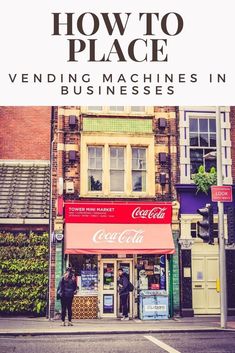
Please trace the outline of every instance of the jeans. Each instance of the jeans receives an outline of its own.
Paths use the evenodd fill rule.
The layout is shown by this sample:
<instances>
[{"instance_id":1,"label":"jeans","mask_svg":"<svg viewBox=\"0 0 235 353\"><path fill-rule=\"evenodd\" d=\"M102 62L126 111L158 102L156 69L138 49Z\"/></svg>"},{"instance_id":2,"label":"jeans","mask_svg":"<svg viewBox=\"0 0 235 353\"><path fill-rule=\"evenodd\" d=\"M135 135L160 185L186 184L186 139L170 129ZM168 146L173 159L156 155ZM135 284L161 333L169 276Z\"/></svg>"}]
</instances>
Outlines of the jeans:
<instances>
[{"instance_id":1,"label":"jeans","mask_svg":"<svg viewBox=\"0 0 235 353\"><path fill-rule=\"evenodd\" d=\"M62 315L61 316L62 321L65 321L66 313L66 308L68 311L68 321L71 321L72 319L72 305L73 297L62 297L61 300Z\"/></svg>"},{"instance_id":2,"label":"jeans","mask_svg":"<svg viewBox=\"0 0 235 353\"><path fill-rule=\"evenodd\" d=\"M122 311L122 313L124 317L128 317L128 301L129 293L121 295L120 296L120 300Z\"/></svg>"}]
</instances>

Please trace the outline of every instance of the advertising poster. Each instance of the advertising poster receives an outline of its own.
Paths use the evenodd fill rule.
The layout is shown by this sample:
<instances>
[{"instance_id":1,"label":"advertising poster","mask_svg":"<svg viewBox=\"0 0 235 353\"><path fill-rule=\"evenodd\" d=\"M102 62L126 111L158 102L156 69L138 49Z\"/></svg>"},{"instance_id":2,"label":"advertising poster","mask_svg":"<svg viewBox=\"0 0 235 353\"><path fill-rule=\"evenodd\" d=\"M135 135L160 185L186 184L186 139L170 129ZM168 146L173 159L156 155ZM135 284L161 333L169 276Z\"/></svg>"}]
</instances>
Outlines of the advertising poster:
<instances>
[{"instance_id":1,"label":"advertising poster","mask_svg":"<svg viewBox=\"0 0 235 353\"><path fill-rule=\"evenodd\" d=\"M153 332L159 318L166 320L167 330L174 330L178 319L186 328L200 326L210 347L206 328L235 329L235 299L235 94L234 1L200 0L97 1L53 0L48 1L10 0L1 1L0 111L0 334L20 335L48 334L75 332L110 332L111 326L124 324L118 331L139 332ZM117 282L122 263L135 291L118 291ZM194 332L191 338L180 347L172 340L172 350L193 351ZM4 350L24 352L24 346L4 340ZM159 341L141 336L146 344L146 351L152 351ZM223 351L235 350L234 340L225 338ZM108 351L94 338L97 353ZM121 351L128 352L129 338L119 346ZM151 327L144 326L143 320L152 320ZM86 351L85 338L80 351ZM141 351L134 340L134 351ZM36 352L38 342L32 338ZM51 351L46 342L43 350Z\"/></svg>"}]
</instances>

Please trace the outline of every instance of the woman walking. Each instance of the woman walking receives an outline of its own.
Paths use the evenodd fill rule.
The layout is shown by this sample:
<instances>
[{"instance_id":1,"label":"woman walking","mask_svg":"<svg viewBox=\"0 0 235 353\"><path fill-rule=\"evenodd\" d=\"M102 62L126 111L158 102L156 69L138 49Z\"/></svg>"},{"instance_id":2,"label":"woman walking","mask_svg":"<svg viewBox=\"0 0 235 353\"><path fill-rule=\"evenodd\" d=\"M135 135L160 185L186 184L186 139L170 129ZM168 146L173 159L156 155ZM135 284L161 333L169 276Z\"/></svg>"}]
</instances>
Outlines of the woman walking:
<instances>
[{"instance_id":1,"label":"woman walking","mask_svg":"<svg viewBox=\"0 0 235 353\"><path fill-rule=\"evenodd\" d=\"M66 269L66 273L62 277L59 283L57 290L57 299L61 299L61 305L62 315L61 313L62 326L65 326L66 309L68 312L68 326L73 326L72 321L72 304L74 296L75 293L76 295L77 287L76 278L73 270L70 266Z\"/></svg>"}]
</instances>

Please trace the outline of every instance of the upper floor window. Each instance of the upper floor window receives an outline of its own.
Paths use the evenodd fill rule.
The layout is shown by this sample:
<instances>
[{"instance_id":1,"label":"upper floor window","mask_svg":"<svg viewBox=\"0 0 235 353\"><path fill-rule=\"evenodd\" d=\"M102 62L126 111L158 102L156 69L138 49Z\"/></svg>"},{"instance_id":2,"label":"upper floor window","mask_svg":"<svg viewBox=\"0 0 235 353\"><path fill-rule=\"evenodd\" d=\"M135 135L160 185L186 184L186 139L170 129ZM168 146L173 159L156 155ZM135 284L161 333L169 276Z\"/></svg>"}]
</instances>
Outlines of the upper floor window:
<instances>
[{"instance_id":1,"label":"upper floor window","mask_svg":"<svg viewBox=\"0 0 235 353\"><path fill-rule=\"evenodd\" d=\"M126 107L123 106L110 106L109 109L110 107L110 111L115 112L124 112L124 108Z\"/></svg>"},{"instance_id":2,"label":"upper floor window","mask_svg":"<svg viewBox=\"0 0 235 353\"><path fill-rule=\"evenodd\" d=\"M87 109L89 111L95 111L93 112L98 111L102 111L103 107L101 106L88 106Z\"/></svg>"},{"instance_id":3,"label":"upper floor window","mask_svg":"<svg viewBox=\"0 0 235 353\"><path fill-rule=\"evenodd\" d=\"M136 191L141 192L146 191L146 148L141 148L133 147L132 150L132 191Z\"/></svg>"},{"instance_id":4,"label":"upper floor window","mask_svg":"<svg viewBox=\"0 0 235 353\"><path fill-rule=\"evenodd\" d=\"M145 106L131 106L131 111L134 112L145 112Z\"/></svg>"},{"instance_id":5,"label":"upper floor window","mask_svg":"<svg viewBox=\"0 0 235 353\"><path fill-rule=\"evenodd\" d=\"M100 197L134 197L138 196L143 197L154 197L156 189L155 180L154 137L149 135L133 136L106 134L88 134L84 133L81 137L81 158L80 189L81 197L99 196Z\"/></svg>"},{"instance_id":6,"label":"upper floor window","mask_svg":"<svg viewBox=\"0 0 235 353\"><path fill-rule=\"evenodd\" d=\"M209 171L213 166L216 167L216 158L212 156L208 156L208 153L216 151L216 122L215 118L189 118L189 132L190 152L190 156L191 174L197 173L198 169L201 165L204 165L206 171Z\"/></svg>"},{"instance_id":7,"label":"upper floor window","mask_svg":"<svg viewBox=\"0 0 235 353\"><path fill-rule=\"evenodd\" d=\"M102 191L102 179L103 173L102 160L103 148L101 147L88 147L88 190L91 191Z\"/></svg>"},{"instance_id":8,"label":"upper floor window","mask_svg":"<svg viewBox=\"0 0 235 353\"><path fill-rule=\"evenodd\" d=\"M110 147L110 191L115 192L113 191L120 192L124 192L124 147Z\"/></svg>"}]
</instances>

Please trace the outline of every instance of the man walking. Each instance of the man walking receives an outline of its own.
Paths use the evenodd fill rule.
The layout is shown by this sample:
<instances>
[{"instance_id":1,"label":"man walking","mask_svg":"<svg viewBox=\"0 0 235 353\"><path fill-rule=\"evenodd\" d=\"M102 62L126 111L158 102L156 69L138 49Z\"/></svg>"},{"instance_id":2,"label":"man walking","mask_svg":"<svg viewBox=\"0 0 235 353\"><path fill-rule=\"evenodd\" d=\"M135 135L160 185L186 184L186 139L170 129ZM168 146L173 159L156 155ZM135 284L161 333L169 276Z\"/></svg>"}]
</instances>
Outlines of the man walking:
<instances>
[{"instance_id":1,"label":"man walking","mask_svg":"<svg viewBox=\"0 0 235 353\"><path fill-rule=\"evenodd\" d=\"M118 270L118 275L119 275L117 283L118 285L118 290L120 298L120 302L122 311L123 318L122 316L121 320L129 320L128 313L128 308L129 290L129 279L127 275L123 270L124 269L120 268Z\"/></svg>"}]
</instances>

